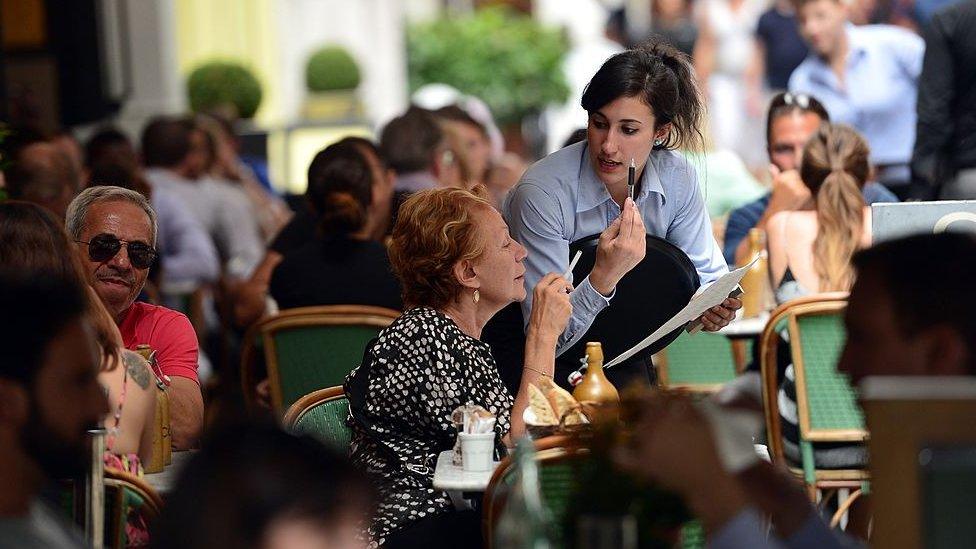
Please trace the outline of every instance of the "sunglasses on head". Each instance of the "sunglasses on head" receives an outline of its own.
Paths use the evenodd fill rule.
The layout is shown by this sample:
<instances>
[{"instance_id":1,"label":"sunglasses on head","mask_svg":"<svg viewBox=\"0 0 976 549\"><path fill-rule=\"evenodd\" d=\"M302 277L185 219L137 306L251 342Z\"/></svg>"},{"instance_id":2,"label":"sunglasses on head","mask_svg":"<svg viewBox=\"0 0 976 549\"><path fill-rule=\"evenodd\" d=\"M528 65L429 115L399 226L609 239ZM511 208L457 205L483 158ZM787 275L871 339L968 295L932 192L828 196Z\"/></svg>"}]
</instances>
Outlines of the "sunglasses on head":
<instances>
[{"instance_id":1,"label":"sunglasses on head","mask_svg":"<svg viewBox=\"0 0 976 549\"><path fill-rule=\"evenodd\" d=\"M157 256L156 250L147 243L139 241L126 241L110 234L98 234L89 241L76 241L76 242L88 245L88 254L91 261L101 262L108 261L117 255L123 246L126 246L129 259L132 266L138 269L145 269L149 268Z\"/></svg>"},{"instance_id":2,"label":"sunglasses on head","mask_svg":"<svg viewBox=\"0 0 976 549\"><path fill-rule=\"evenodd\" d=\"M796 106L804 110L809 110L811 107L811 102L812 98L806 94L800 93L784 92L774 100L773 107L786 106Z\"/></svg>"}]
</instances>

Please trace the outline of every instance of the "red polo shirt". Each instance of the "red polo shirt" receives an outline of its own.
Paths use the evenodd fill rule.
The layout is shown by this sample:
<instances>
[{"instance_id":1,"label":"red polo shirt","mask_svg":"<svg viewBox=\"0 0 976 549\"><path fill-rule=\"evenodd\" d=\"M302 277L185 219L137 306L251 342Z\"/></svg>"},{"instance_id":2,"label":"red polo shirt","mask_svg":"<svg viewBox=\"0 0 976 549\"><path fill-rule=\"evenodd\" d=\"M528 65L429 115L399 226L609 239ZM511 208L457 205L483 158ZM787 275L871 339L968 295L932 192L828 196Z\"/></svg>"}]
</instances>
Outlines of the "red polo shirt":
<instances>
[{"instance_id":1,"label":"red polo shirt","mask_svg":"<svg viewBox=\"0 0 976 549\"><path fill-rule=\"evenodd\" d=\"M197 374L198 362L198 341L194 330L189 320L184 314L163 307L135 301L126 312L123 320L119 327L125 347L134 351L139 344L147 344L157 352L157 360L162 372L170 377L177 376L191 379L199 383Z\"/></svg>"}]
</instances>

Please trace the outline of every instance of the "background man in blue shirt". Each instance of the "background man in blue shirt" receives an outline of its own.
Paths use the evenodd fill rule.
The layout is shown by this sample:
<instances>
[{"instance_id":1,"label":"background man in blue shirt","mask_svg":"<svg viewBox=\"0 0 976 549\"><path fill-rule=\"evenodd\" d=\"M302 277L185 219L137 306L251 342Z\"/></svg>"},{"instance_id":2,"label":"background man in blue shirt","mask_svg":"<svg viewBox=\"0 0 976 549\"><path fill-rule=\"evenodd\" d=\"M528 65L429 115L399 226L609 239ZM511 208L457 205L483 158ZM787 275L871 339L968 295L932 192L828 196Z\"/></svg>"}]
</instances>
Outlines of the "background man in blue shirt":
<instances>
[{"instance_id":1,"label":"background man in blue shirt","mask_svg":"<svg viewBox=\"0 0 976 549\"><path fill-rule=\"evenodd\" d=\"M863 134L871 148L871 161L877 171L877 181L885 185L903 199L907 196L911 176L909 165L915 140L917 86L924 52L924 43L920 37L904 29L886 25L853 26L847 22L847 6L840 0L797 0L800 33L810 46L811 53L794 71L789 80L789 91L814 95L825 105L834 123L851 125Z\"/></svg>"},{"instance_id":2,"label":"background man in blue shirt","mask_svg":"<svg viewBox=\"0 0 976 549\"><path fill-rule=\"evenodd\" d=\"M772 191L766 195L731 212L727 221L723 250L728 265L738 265L748 260L749 245L746 237L751 228L756 227L765 230L767 222L776 212L812 208L812 198L808 189L800 179L798 170L801 160L803 147L821 123L831 121L824 107L816 98L804 94L780 93L772 99L767 116L767 150L770 160L769 168L773 178ZM880 184L872 182L864 186L863 193L865 202L869 204L877 202L898 202L897 197Z\"/></svg>"}]
</instances>

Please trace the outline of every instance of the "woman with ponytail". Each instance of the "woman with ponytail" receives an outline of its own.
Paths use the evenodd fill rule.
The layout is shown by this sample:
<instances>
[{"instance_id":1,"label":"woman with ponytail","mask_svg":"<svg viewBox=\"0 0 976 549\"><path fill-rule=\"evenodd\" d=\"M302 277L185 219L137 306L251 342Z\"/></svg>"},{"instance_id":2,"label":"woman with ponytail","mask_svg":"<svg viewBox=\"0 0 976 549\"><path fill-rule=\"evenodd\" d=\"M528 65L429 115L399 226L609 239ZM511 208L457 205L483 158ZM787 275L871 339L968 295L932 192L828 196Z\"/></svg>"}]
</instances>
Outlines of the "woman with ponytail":
<instances>
[{"instance_id":1,"label":"woman with ponytail","mask_svg":"<svg viewBox=\"0 0 976 549\"><path fill-rule=\"evenodd\" d=\"M781 303L811 293L849 290L853 283L851 258L856 251L870 245L871 210L864 202L861 191L870 176L869 149L863 137L849 126L825 124L810 139L803 151L800 170L801 179L811 192L813 202L808 209L797 211L783 211L774 215L767 224L770 270L777 300ZM800 463L799 435L794 367L790 364L785 367L778 398L785 455L795 463ZM866 465L867 456L863 445L846 443L814 443L814 460L817 468L860 468Z\"/></svg>"},{"instance_id":2,"label":"woman with ponytail","mask_svg":"<svg viewBox=\"0 0 976 549\"><path fill-rule=\"evenodd\" d=\"M397 310L401 309L400 287L391 270L386 247L374 237L385 232L392 189L381 167L374 166L368 153L375 150L367 140L347 138L319 152L309 167L307 197L317 223L317 237L293 252L287 253L274 270L270 282L270 293L280 309L317 305L348 304L381 306Z\"/></svg>"},{"instance_id":3,"label":"woman with ponytail","mask_svg":"<svg viewBox=\"0 0 976 549\"><path fill-rule=\"evenodd\" d=\"M810 293L849 290L854 280L849 260L857 250L870 245L870 209L863 200L862 189L870 176L869 149L864 138L848 126L823 124L805 146L800 171L801 180L811 191L813 206L810 210L780 212L773 216L768 225L769 260L777 301L781 302Z\"/></svg>"}]
</instances>

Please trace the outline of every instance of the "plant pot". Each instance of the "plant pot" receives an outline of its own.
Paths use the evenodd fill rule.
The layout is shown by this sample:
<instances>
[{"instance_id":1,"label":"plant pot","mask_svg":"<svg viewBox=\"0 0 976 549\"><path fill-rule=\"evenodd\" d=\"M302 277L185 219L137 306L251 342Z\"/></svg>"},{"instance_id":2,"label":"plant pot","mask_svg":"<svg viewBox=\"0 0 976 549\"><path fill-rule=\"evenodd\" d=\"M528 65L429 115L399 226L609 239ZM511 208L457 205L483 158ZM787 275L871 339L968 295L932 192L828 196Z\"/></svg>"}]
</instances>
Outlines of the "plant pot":
<instances>
[{"instance_id":1,"label":"plant pot","mask_svg":"<svg viewBox=\"0 0 976 549\"><path fill-rule=\"evenodd\" d=\"M362 107L355 90L339 90L324 92L308 92L304 106L304 115L306 119L332 121L358 119L362 117Z\"/></svg>"}]
</instances>

